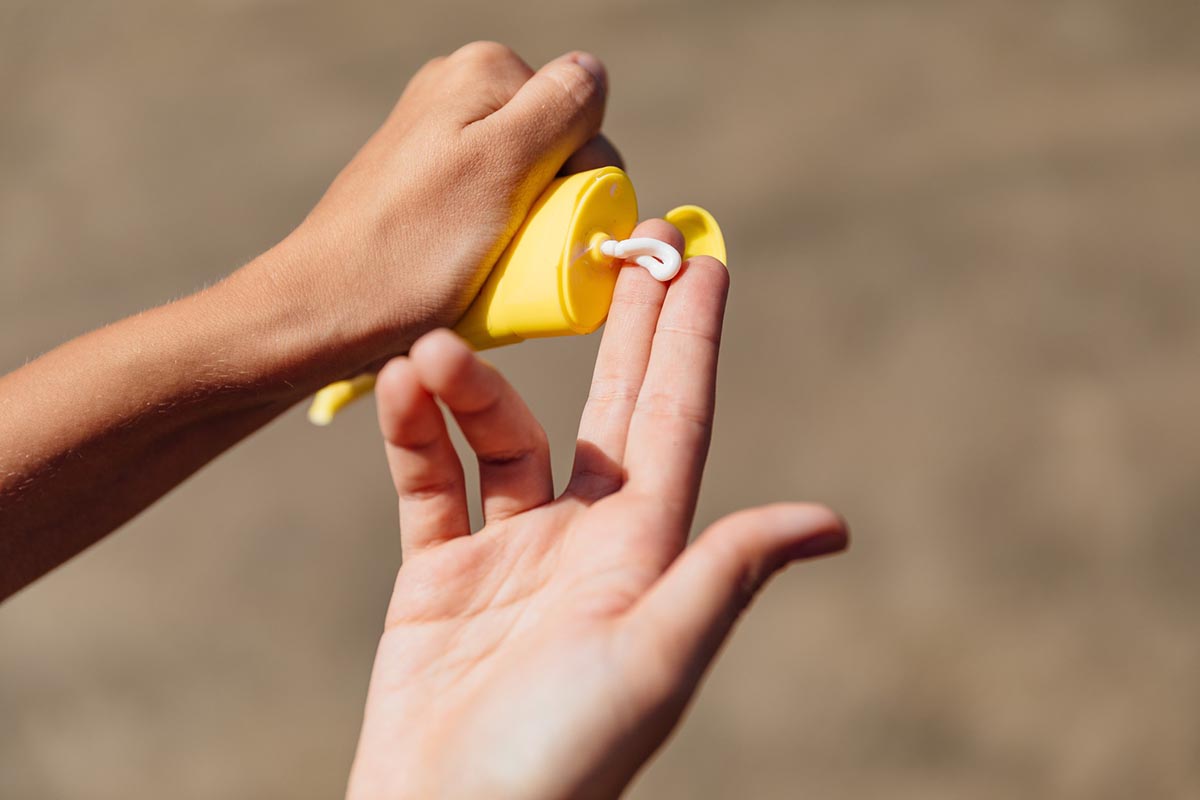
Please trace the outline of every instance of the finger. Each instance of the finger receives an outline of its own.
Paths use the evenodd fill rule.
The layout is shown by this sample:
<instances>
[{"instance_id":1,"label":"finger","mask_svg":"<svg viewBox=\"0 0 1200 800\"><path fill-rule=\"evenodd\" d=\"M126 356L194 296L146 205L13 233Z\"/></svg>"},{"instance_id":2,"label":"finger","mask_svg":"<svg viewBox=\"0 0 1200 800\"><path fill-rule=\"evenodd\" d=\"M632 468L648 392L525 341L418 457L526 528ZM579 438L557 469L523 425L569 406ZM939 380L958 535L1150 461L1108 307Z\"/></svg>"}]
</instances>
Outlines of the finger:
<instances>
[{"instance_id":1,"label":"finger","mask_svg":"<svg viewBox=\"0 0 1200 800\"><path fill-rule=\"evenodd\" d=\"M826 507L806 504L777 504L737 512L714 523L678 558L629 613L630 633L636 645L630 651L657 654L641 663L661 689L677 694L682 676L685 686L697 682L744 609L772 575L793 561L830 554L847 548L848 532L843 519Z\"/></svg>"},{"instance_id":2,"label":"finger","mask_svg":"<svg viewBox=\"0 0 1200 800\"><path fill-rule=\"evenodd\" d=\"M388 463L399 500L402 553L405 558L430 546L469 533L470 527L462 468L449 437L443 416L429 392L421 386L416 370L407 358L399 357L390 361L378 375L376 386L379 423L384 439Z\"/></svg>"},{"instance_id":3,"label":"finger","mask_svg":"<svg viewBox=\"0 0 1200 800\"><path fill-rule=\"evenodd\" d=\"M667 288L642 268L631 266L620 270L610 311L598 353L590 391L581 419L575 462L567 492L585 499L594 500L618 490L624 481L623 464L630 420L650 357L652 339ZM683 251L683 235L673 226L660 219L643 221L632 235L657 238Z\"/></svg>"},{"instance_id":4,"label":"finger","mask_svg":"<svg viewBox=\"0 0 1200 800\"><path fill-rule=\"evenodd\" d=\"M412 347L410 357L424 385L447 405L478 458L485 521L495 521L547 503L554 497L548 443L544 431L516 391L496 370L479 359L459 337L443 328L426 335Z\"/></svg>"},{"instance_id":5,"label":"finger","mask_svg":"<svg viewBox=\"0 0 1200 800\"><path fill-rule=\"evenodd\" d=\"M451 83L458 88L453 93L452 101L461 103L460 122L465 125L484 118L505 106L534 74L534 70L509 47L493 41L477 41L465 45L446 58L446 69L452 71Z\"/></svg>"},{"instance_id":6,"label":"finger","mask_svg":"<svg viewBox=\"0 0 1200 800\"><path fill-rule=\"evenodd\" d=\"M670 286L654 334L650 359L631 419L625 463L629 485L658 501L663 511L673 516L665 529L686 530L690 524L709 443L714 407L716 372L722 321L728 287L728 272L718 260L703 256L690 259Z\"/></svg>"},{"instance_id":7,"label":"finger","mask_svg":"<svg viewBox=\"0 0 1200 800\"><path fill-rule=\"evenodd\" d=\"M624 169L624 162L619 152L607 137L601 133L596 136L568 158L566 162L558 173L564 176L588 171L608 166L613 166Z\"/></svg>"},{"instance_id":8,"label":"finger","mask_svg":"<svg viewBox=\"0 0 1200 800\"><path fill-rule=\"evenodd\" d=\"M607 86L607 74L603 64L593 55L574 51L551 61L525 82L507 104L479 124L485 126L485 135L498 136L510 146L524 164L534 167L533 183L548 179L559 171L568 158L598 134L603 116Z\"/></svg>"}]
</instances>

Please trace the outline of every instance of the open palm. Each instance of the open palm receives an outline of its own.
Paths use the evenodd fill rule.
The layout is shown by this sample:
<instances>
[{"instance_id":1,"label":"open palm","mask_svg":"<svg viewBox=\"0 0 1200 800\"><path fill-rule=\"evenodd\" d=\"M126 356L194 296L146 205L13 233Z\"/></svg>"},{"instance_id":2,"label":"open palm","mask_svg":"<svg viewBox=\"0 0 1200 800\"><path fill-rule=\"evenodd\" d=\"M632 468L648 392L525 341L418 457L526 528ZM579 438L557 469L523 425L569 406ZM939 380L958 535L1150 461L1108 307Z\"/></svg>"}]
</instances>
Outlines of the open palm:
<instances>
[{"instance_id":1,"label":"open palm","mask_svg":"<svg viewBox=\"0 0 1200 800\"><path fill-rule=\"evenodd\" d=\"M399 500L404 557L381 638L349 792L351 798L443 797L542 798L616 796L668 735L737 616L768 577L791 560L841 550L847 537L840 518L821 506L781 504L740 512L715 523L693 547L685 549L709 440L719 339L728 279L723 265L710 258L694 258L667 288L639 269L623 269L600 350L569 486L555 498L545 434L512 387L447 330L429 334L379 374L379 416ZM478 456L485 526L471 535L462 472L435 397L445 403ZM681 245L679 233L662 221L650 221L636 233Z\"/></svg>"}]
</instances>

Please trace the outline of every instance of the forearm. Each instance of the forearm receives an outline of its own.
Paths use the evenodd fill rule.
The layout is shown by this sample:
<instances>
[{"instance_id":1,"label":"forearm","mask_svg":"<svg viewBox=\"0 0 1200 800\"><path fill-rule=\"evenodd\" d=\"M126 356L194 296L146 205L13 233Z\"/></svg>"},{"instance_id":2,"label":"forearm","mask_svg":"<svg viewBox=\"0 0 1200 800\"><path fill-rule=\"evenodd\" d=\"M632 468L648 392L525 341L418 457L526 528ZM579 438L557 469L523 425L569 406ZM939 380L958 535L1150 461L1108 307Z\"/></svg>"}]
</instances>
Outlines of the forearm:
<instances>
[{"instance_id":1,"label":"forearm","mask_svg":"<svg viewBox=\"0 0 1200 800\"><path fill-rule=\"evenodd\" d=\"M567 53L535 74L516 54L494 43L477 43L426 64L380 128L339 175L296 232L271 252L210 290L87 335L0 379L0 598L5 597L123 523L212 458L325 383L368 369L402 353L421 332L457 322L536 198L574 153L579 164L616 157L611 147L596 149L607 84L602 64L583 53Z\"/></svg>"},{"instance_id":2,"label":"forearm","mask_svg":"<svg viewBox=\"0 0 1200 800\"><path fill-rule=\"evenodd\" d=\"M326 382L356 371L371 348L368 332L354 328L353 313L295 286L293 260L318 256L287 242L212 288L80 337L0 379L0 598L6 597L124 523L206 463Z\"/></svg>"}]
</instances>

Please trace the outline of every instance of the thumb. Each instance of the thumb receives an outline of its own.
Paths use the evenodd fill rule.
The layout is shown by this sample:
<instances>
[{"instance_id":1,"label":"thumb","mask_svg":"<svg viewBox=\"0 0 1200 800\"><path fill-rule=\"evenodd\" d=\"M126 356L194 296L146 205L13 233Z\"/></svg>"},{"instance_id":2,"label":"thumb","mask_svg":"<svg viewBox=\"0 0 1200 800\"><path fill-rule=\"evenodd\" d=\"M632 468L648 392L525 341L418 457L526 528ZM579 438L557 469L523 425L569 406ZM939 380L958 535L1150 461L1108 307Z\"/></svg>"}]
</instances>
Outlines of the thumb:
<instances>
[{"instance_id":1,"label":"thumb","mask_svg":"<svg viewBox=\"0 0 1200 800\"><path fill-rule=\"evenodd\" d=\"M791 562L843 551L848 543L848 531L842 518L822 505L782 503L737 512L713 523L691 547L687 548L635 607L631 621L635 628L634 637L664 660L662 676L675 694L681 681L695 684L714 657L739 616L772 575Z\"/></svg>"},{"instance_id":2,"label":"thumb","mask_svg":"<svg viewBox=\"0 0 1200 800\"><path fill-rule=\"evenodd\" d=\"M572 52L551 61L526 81L507 104L481 122L490 128L489 134L512 143L522 156L527 168L534 167L548 179L558 172L569 157L597 135L603 118L607 88L607 73L602 63L593 55L582 52Z\"/></svg>"}]
</instances>

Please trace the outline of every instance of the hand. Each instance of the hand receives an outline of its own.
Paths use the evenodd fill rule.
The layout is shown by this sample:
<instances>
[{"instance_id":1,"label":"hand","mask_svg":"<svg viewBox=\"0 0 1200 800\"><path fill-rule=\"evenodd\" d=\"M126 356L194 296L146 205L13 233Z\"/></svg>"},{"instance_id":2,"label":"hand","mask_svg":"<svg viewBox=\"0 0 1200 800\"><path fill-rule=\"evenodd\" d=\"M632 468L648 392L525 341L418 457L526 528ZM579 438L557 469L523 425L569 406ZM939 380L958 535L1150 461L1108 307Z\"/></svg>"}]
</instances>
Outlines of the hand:
<instances>
[{"instance_id":1,"label":"hand","mask_svg":"<svg viewBox=\"0 0 1200 800\"><path fill-rule=\"evenodd\" d=\"M621 163L615 150L599 135L606 90L605 68L592 56L576 52L554 60L535 74L512 51L494 43L476 43L428 64L415 76L386 122L343 171L308 218L281 243L213 287L70 341L0 379L0 587L0 601L119 526L214 457L326 383L380 366L387 357L405 351L422 332L457 321L537 197L560 170L571 171Z\"/></svg>"},{"instance_id":2,"label":"hand","mask_svg":"<svg viewBox=\"0 0 1200 800\"><path fill-rule=\"evenodd\" d=\"M728 278L724 266L711 258L694 258L667 289L640 269L622 269L581 424L573 473L565 492L555 499L545 434L511 386L449 331L432 332L381 371L377 389L380 423L399 500L403 558L376 660L349 795L353 799L410 797L558 798L616 796L667 737L740 612L770 575L791 561L843 549L847 535L841 519L820 505L779 504L736 513L716 523L685 550L709 439L718 346ZM485 526L470 536L462 471L435 398L447 405L478 457ZM640 225L639 232L682 246L679 232L659 220Z\"/></svg>"},{"instance_id":3,"label":"hand","mask_svg":"<svg viewBox=\"0 0 1200 800\"><path fill-rule=\"evenodd\" d=\"M406 350L420 333L457 322L535 201L560 170L573 171L620 163L619 155L599 133L608 83L604 67L594 56L574 51L550 62L535 74L511 49L493 42L476 42L426 64L411 80L390 116L336 179L310 215L273 255L249 269L271 274L262 284L275 293L281 285L307 314L317 314L336 337L338 351L353 353L352 363L340 367L351 372Z\"/></svg>"}]
</instances>

